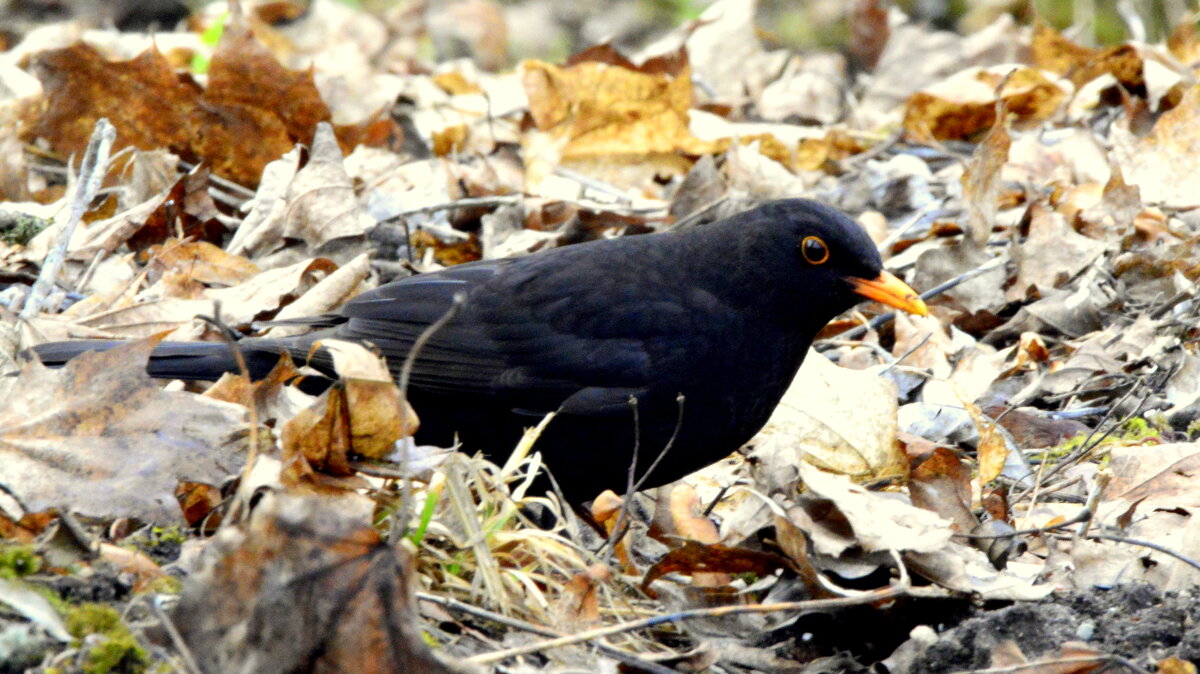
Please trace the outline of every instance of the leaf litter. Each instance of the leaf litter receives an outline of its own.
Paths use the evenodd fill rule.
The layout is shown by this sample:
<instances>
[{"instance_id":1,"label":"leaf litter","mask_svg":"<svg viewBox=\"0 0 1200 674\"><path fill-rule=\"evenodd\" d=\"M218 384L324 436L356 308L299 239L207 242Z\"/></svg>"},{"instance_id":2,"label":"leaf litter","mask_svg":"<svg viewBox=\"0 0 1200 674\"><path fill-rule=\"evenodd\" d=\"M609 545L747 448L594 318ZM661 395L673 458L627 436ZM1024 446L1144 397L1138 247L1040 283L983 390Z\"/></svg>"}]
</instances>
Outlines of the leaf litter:
<instances>
[{"instance_id":1,"label":"leaf litter","mask_svg":"<svg viewBox=\"0 0 1200 674\"><path fill-rule=\"evenodd\" d=\"M505 56L537 23L511 6L480 0L373 13L321 0L306 8L235 7L226 17L207 10L155 39L111 29L80 32L88 17L29 26L0 56L0 206L0 314L8 365L0 380L0 603L17 608L25 647L0 653L5 667L94 666L103 640L133 669L151 659L185 672L332 667L375 672L410 667L465 671L503 661L512 667L849 671L874 665L893 671L1090 671L1105 666L1186 673L1200 663L1200 520L1195 517L1200 398L1195 249L1199 233L1194 19L1172 16L1159 37L1099 45L1045 22L970 13L953 33L866 1L847 11L854 67L842 52L790 49L756 23L755 3L723 0L632 50L592 44L568 58ZM305 364L283 362L259 383L234 374L213 385L152 383L143 364L155 341L298 332L288 319L328 312L356 293L406 273L585 240L702 224L781 195L815 197L858 217L880 246L889 269L931 294L932 318L881 320L870 306L833 321L768 426L738 454L652 494L607 495L592 506L596 530L528 488L540 465L534 428L506 465L411 443L412 414L376 357L362 349L342 353L339 383L317 399L304 390ZM134 632L96 629L64 650L55 610L70 620L83 606L43 604L30 589L87 597L118 605ZM76 338L143 340L51 371L15 355L34 343ZM117 128L114 159L89 176L75 163L102 117ZM33 278L56 249L64 263L41 313L17 321ZM68 241L59 232L85 181L103 185ZM6 238L20 216L54 223L29 242ZM213 47L198 32L222 21L225 35ZM12 565L21 554L46 561L45 568Z\"/></svg>"}]
</instances>

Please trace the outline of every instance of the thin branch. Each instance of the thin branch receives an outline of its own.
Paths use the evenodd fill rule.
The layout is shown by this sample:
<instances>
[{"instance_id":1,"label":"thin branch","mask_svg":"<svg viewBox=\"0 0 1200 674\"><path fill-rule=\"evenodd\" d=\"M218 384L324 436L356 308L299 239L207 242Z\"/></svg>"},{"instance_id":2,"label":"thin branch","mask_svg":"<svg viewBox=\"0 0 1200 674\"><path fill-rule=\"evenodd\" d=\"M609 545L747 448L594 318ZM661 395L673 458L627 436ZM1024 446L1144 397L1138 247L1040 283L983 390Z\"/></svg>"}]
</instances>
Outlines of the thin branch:
<instances>
[{"instance_id":1,"label":"thin branch","mask_svg":"<svg viewBox=\"0 0 1200 674\"><path fill-rule=\"evenodd\" d=\"M976 268L947 281L919 295L922 300L928 300L950 290L965 282L999 267L1005 261L1005 257L995 257ZM897 312L889 312L878 316L867 323L838 334L837 338L843 340L854 339L864 334L869 330L876 329L895 318Z\"/></svg>"},{"instance_id":2,"label":"thin branch","mask_svg":"<svg viewBox=\"0 0 1200 674\"><path fill-rule=\"evenodd\" d=\"M116 137L116 130L105 117L97 121L81 163L77 184L70 201L70 209L67 221L59 231L53 245L48 252L37 281L33 286L20 314L21 318L27 320L36 316L42 309L46 298L57 281L74 231L90 204L107 173L111 149Z\"/></svg>"},{"instance_id":3,"label":"thin branch","mask_svg":"<svg viewBox=\"0 0 1200 674\"><path fill-rule=\"evenodd\" d=\"M459 611L513 628L552 638L560 638L567 635L559 631L510 617L451 598L419 592L415 594L418 600L437 604L446 608ZM677 670L644 659L599 641L596 646L599 651L631 667L656 674L678 674Z\"/></svg>"},{"instance_id":4,"label":"thin branch","mask_svg":"<svg viewBox=\"0 0 1200 674\"><path fill-rule=\"evenodd\" d=\"M465 293L460 292L453 296L452 303L445 313L422 331L407 354L401 370L398 384L401 414L407 414L407 395L412 372L419 353L438 331L454 318L461 310L466 300ZM411 479L404 479L401 484L401 501L397 514L402 527L407 527L410 520L410 509L412 504ZM406 472L409 468L409 450L412 438L406 423L404 430L405 435L399 440L401 456L401 470ZM396 537L397 545L402 537Z\"/></svg>"},{"instance_id":5,"label":"thin branch","mask_svg":"<svg viewBox=\"0 0 1200 674\"><path fill-rule=\"evenodd\" d=\"M410 216L424 214L430 214L444 211L478 207L487 207L505 205L517 203L522 199L522 195L497 195L493 196L465 198L450 202L446 202L399 212L381 221L380 224L390 224Z\"/></svg>"},{"instance_id":6,"label":"thin branch","mask_svg":"<svg viewBox=\"0 0 1200 674\"><path fill-rule=\"evenodd\" d=\"M1088 534L1082 537L1091 540L1104 540L1138 546L1144 547L1170 556L1200 571L1200 563L1180 553L1149 541L1108 534Z\"/></svg>"},{"instance_id":7,"label":"thin branch","mask_svg":"<svg viewBox=\"0 0 1200 674\"><path fill-rule=\"evenodd\" d=\"M153 613L167 634L182 660L183 670L188 674L199 674L203 672L189 647L169 615L163 608L161 596L153 596L148 603Z\"/></svg>"},{"instance_id":8,"label":"thin branch","mask_svg":"<svg viewBox=\"0 0 1200 674\"><path fill-rule=\"evenodd\" d=\"M653 616L639 620L589 630L572 635L466 658L467 662L484 665L501 661L508 658L576 644L616 634L645 629L672 622L737 615L771 613L787 611L809 612L863 605L905 597L942 598L952 596L945 591L935 588L917 588L901 585L894 585L883 589L867 592L857 596L764 604L754 604L703 608Z\"/></svg>"}]
</instances>

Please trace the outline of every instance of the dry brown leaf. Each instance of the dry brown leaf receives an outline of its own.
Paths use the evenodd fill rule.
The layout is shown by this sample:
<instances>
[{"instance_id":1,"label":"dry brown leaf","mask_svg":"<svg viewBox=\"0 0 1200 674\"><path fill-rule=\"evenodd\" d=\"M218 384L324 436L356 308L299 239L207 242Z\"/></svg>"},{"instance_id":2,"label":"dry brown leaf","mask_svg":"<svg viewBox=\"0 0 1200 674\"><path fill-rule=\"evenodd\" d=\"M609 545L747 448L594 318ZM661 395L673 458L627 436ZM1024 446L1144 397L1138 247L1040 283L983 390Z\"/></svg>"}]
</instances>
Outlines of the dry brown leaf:
<instances>
[{"instance_id":1,"label":"dry brown leaf","mask_svg":"<svg viewBox=\"0 0 1200 674\"><path fill-rule=\"evenodd\" d=\"M1004 70L975 68L964 70L945 80L911 96L906 105L903 125L907 133L919 140L967 139L996 125L996 87L1005 77L1009 78L1001 94L1005 109L1014 115L1014 123L1020 128L1046 120L1053 116L1067 99L1068 93L1061 81L1056 81L1042 71L1031 68L1020 68L1014 71L1007 65Z\"/></svg>"},{"instance_id":2,"label":"dry brown leaf","mask_svg":"<svg viewBox=\"0 0 1200 674\"><path fill-rule=\"evenodd\" d=\"M602 583L611 579L611 571L602 564L596 564L585 571L575 573L562 591L558 601L557 611L561 629L578 630L596 626L600 623L599 595L598 591Z\"/></svg>"},{"instance_id":3,"label":"dry brown leaf","mask_svg":"<svg viewBox=\"0 0 1200 674\"><path fill-rule=\"evenodd\" d=\"M204 552L210 559L203 571L190 577L172 618L203 671L260 671L267 669L294 671L351 671L372 674L401 671L446 674L463 670L432 655L421 636L411 587L412 561L403 547L384 544L379 534L365 522L338 513L325 500L289 498L274 495L257 505L248 526L224 528Z\"/></svg>"},{"instance_id":4,"label":"dry brown leaf","mask_svg":"<svg viewBox=\"0 0 1200 674\"><path fill-rule=\"evenodd\" d=\"M1016 282L1008 290L1009 300L1023 300L1030 289L1035 287L1043 293L1059 287L1077 273L1090 265L1103 253L1107 246L1104 242L1088 238L1075 232L1063 216L1040 205L1032 207L1028 238L1021 244Z\"/></svg>"},{"instance_id":5,"label":"dry brown leaf","mask_svg":"<svg viewBox=\"0 0 1200 674\"><path fill-rule=\"evenodd\" d=\"M660 534L667 537L694 541L705 544L715 544L721 541L714 522L701 514L703 510L695 488L690 485L681 483L670 488L667 507L656 509L655 524L658 525ZM665 518L659 518L659 511L664 511Z\"/></svg>"},{"instance_id":6,"label":"dry brown leaf","mask_svg":"<svg viewBox=\"0 0 1200 674\"><path fill-rule=\"evenodd\" d=\"M681 28L680 32L686 34L684 45L694 72L715 93L717 102L738 106L757 97L772 78L780 72L789 56L786 50L768 52L763 47L755 20L758 0L718 0L707 7L696 21Z\"/></svg>"},{"instance_id":7,"label":"dry brown leaf","mask_svg":"<svg viewBox=\"0 0 1200 674\"><path fill-rule=\"evenodd\" d=\"M217 218L219 212L208 190L210 175L206 166L199 165L165 191L165 198L158 208L147 217L142 225L124 243L134 250L140 251L173 238L190 238L216 244L221 243L226 231L225 227Z\"/></svg>"},{"instance_id":8,"label":"dry brown leaf","mask_svg":"<svg viewBox=\"0 0 1200 674\"><path fill-rule=\"evenodd\" d=\"M996 478L1002 473L1008 458L1009 450L1004 437L997 424L981 412L977 406L964 400L964 404L979 432L979 440L977 448L979 479L980 485L986 485Z\"/></svg>"},{"instance_id":9,"label":"dry brown leaf","mask_svg":"<svg viewBox=\"0 0 1200 674\"><path fill-rule=\"evenodd\" d=\"M805 462L860 479L881 479L904 475L907 462L896 441L896 391L893 383L873 373L840 368L818 353L810 352L798 374L764 428L751 442L754 447L754 455L763 459L767 483L788 483L795 480L795 464Z\"/></svg>"},{"instance_id":10,"label":"dry brown leaf","mask_svg":"<svg viewBox=\"0 0 1200 674\"><path fill-rule=\"evenodd\" d=\"M1200 84L1187 89L1178 105L1160 116L1147 136L1138 140L1118 123L1112 130L1113 153L1128 183L1138 187L1144 202L1174 209L1185 210L1200 206L1200 192L1195 185L1195 176L1200 175L1200 126L1194 123L1200 112Z\"/></svg>"},{"instance_id":11,"label":"dry brown leaf","mask_svg":"<svg viewBox=\"0 0 1200 674\"><path fill-rule=\"evenodd\" d=\"M969 240L978 245L986 243L994 229L1001 183L1001 172L1008 159L1011 141L1007 128L1007 119L1000 117L980 144L976 148L969 163L965 166L962 180L963 188L963 197L968 209ZM1001 115L1005 114L1001 105Z\"/></svg>"},{"instance_id":12,"label":"dry brown leaf","mask_svg":"<svg viewBox=\"0 0 1200 674\"><path fill-rule=\"evenodd\" d=\"M794 523L811 536L816 551L836 557L855 544L868 552L890 550L928 552L939 550L951 540L952 532L950 522L930 511L914 507L897 498L870 491L849 481L846 477L827 473L803 462L799 468L804 484L820 501L823 506L789 511ZM820 513L820 519L814 519L814 513Z\"/></svg>"},{"instance_id":13,"label":"dry brown leaf","mask_svg":"<svg viewBox=\"0 0 1200 674\"><path fill-rule=\"evenodd\" d=\"M134 592L143 592L149 589L149 585L154 581L167 575L160 566L140 551L130 550L102 541L99 546L99 556L117 569L119 573L129 573L134 579Z\"/></svg>"},{"instance_id":14,"label":"dry brown leaf","mask_svg":"<svg viewBox=\"0 0 1200 674\"><path fill-rule=\"evenodd\" d=\"M211 534L220 524L222 518L220 514L214 514L224 501L224 497L219 489L213 486L202 483L188 482L180 482L175 494L180 506L185 521L189 527L198 527Z\"/></svg>"},{"instance_id":15,"label":"dry brown leaf","mask_svg":"<svg viewBox=\"0 0 1200 674\"><path fill-rule=\"evenodd\" d=\"M76 227L72 234L67 250L67 259L89 261L99 253L112 253L124 244L128 239L164 201L167 195L164 193L117 213L111 217ZM34 237L22 255L31 262L37 264L41 263L64 225L64 221L56 220L54 224L46 228Z\"/></svg>"},{"instance_id":16,"label":"dry brown leaf","mask_svg":"<svg viewBox=\"0 0 1200 674\"><path fill-rule=\"evenodd\" d=\"M334 311L352 297L370 288L367 283L371 270L371 253L364 253L343 265L313 286L297 299L281 309L273 320L279 321L310 317ZM310 331L306 326L296 326L276 325L267 330L263 336L274 338L285 337Z\"/></svg>"},{"instance_id":17,"label":"dry brown leaf","mask_svg":"<svg viewBox=\"0 0 1200 674\"><path fill-rule=\"evenodd\" d=\"M180 522L180 510L175 498L176 487L182 480L216 485L238 469L244 459L241 445L232 439L245 422L245 408L185 393L163 391L145 374L146 361L158 340L145 340L100 353L88 353L74 359L61 370L50 370L37 363L26 364L20 375L22 394L7 400L0 413L0 478L32 512L67 507L97 518L134 517L147 522L166 524Z\"/></svg>"},{"instance_id":18,"label":"dry brown leaf","mask_svg":"<svg viewBox=\"0 0 1200 674\"><path fill-rule=\"evenodd\" d=\"M681 155L713 154L724 150L729 143L698 140L689 129L688 111L692 103L691 70L684 62L661 58L637 68L609 63L616 58L609 53L598 54L595 48L584 54L589 60L574 59L567 67L531 60L523 63L523 81L529 100L529 110L537 129L544 133L525 136L527 183L536 185L548 176L552 166L557 163L583 170L602 167L610 181L622 166L643 165L670 173L683 173L691 163ZM640 182L632 175L617 184ZM639 169L637 177L646 171Z\"/></svg>"},{"instance_id":19,"label":"dry brown leaf","mask_svg":"<svg viewBox=\"0 0 1200 674\"><path fill-rule=\"evenodd\" d=\"M342 154L330 124L319 124L314 135L308 163L296 175L288 188L288 212L278 236L305 241L311 251L334 239L361 236L375 223L361 208L356 198L353 184L345 171Z\"/></svg>"},{"instance_id":20,"label":"dry brown leaf","mask_svg":"<svg viewBox=\"0 0 1200 674\"><path fill-rule=\"evenodd\" d=\"M150 281L155 281L163 274L169 272L176 273L201 284L230 287L245 282L261 272L257 265L244 257L230 254L219 247L206 241L184 241L172 240L153 252L148 264Z\"/></svg>"},{"instance_id":21,"label":"dry brown leaf","mask_svg":"<svg viewBox=\"0 0 1200 674\"><path fill-rule=\"evenodd\" d=\"M117 147L133 146L147 151L165 148L190 161L206 160L216 174L246 185L256 185L264 167L299 143L310 144L317 123L331 118L313 82L311 71L290 71L280 65L244 28L231 21L210 63L207 88L203 89L189 78L178 78L170 62L154 48L129 61L108 61L97 49L84 43L36 54L29 66L45 86L44 103L27 122L28 139L43 138L59 153L82 155L97 119L108 118L117 129ZM370 120L362 125L341 129L347 149L367 140L377 141L390 131L390 122Z\"/></svg>"},{"instance_id":22,"label":"dry brown leaf","mask_svg":"<svg viewBox=\"0 0 1200 674\"><path fill-rule=\"evenodd\" d=\"M790 569L791 565L786 559L773 553L728 547L723 545L707 545L688 540L684 545L669 552L647 571L639 588L652 597L658 596L649 586L656 580L669 573L678 573L690 575L705 574L711 577L720 575L752 573L761 576L767 576L779 569Z\"/></svg>"},{"instance_id":23,"label":"dry brown leaf","mask_svg":"<svg viewBox=\"0 0 1200 674\"><path fill-rule=\"evenodd\" d=\"M205 397L239 404L245 407L255 409L260 423L264 423L270 420L283 420L290 419L313 403L315 398L287 384L301 375L287 354L281 354L279 361L263 379L252 382L242 374L226 373L204 393Z\"/></svg>"},{"instance_id":24,"label":"dry brown leaf","mask_svg":"<svg viewBox=\"0 0 1200 674\"><path fill-rule=\"evenodd\" d=\"M1194 663L1183 660L1175 655L1161 660L1157 663L1156 670L1159 674L1197 674L1197 667Z\"/></svg>"},{"instance_id":25,"label":"dry brown leaf","mask_svg":"<svg viewBox=\"0 0 1200 674\"><path fill-rule=\"evenodd\" d=\"M413 435L418 423L412 408L404 401L383 360L361 345L333 340L324 340L318 344L334 359L334 367L342 378L321 395L312 405L283 424L281 438L285 468L284 483L290 486L308 485L336 491L356 485L354 480L341 480L355 474L349 463L354 457L379 458L391 452L397 440Z\"/></svg>"},{"instance_id":26,"label":"dry brown leaf","mask_svg":"<svg viewBox=\"0 0 1200 674\"><path fill-rule=\"evenodd\" d=\"M1078 88L1104 74L1110 74L1128 91L1144 91L1143 59L1133 45L1118 45L1099 50L1094 50L1071 42L1051 27L1039 21L1035 26L1031 51L1034 64L1038 67L1068 77Z\"/></svg>"},{"instance_id":27,"label":"dry brown leaf","mask_svg":"<svg viewBox=\"0 0 1200 674\"><path fill-rule=\"evenodd\" d=\"M869 71L874 68L888 42L890 34L887 5L876 0L854 0L849 18L850 32L849 51L863 69Z\"/></svg>"},{"instance_id":28,"label":"dry brown leaf","mask_svg":"<svg viewBox=\"0 0 1200 674\"><path fill-rule=\"evenodd\" d=\"M1119 500L1127 503L1140 502L1142 511L1156 507L1179 507L1190 508L1200 506L1200 447L1192 443L1172 443L1149 446L1115 447L1110 450L1111 462L1109 467L1114 475L1107 492L1108 500Z\"/></svg>"},{"instance_id":29,"label":"dry brown leaf","mask_svg":"<svg viewBox=\"0 0 1200 674\"><path fill-rule=\"evenodd\" d=\"M913 505L936 513L953 523L953 527L960 533L972 532L979 522L971 510L971 471L952 450L937 446L931 454L911 471L908 486Z\"/></svg>"}]
</instances>

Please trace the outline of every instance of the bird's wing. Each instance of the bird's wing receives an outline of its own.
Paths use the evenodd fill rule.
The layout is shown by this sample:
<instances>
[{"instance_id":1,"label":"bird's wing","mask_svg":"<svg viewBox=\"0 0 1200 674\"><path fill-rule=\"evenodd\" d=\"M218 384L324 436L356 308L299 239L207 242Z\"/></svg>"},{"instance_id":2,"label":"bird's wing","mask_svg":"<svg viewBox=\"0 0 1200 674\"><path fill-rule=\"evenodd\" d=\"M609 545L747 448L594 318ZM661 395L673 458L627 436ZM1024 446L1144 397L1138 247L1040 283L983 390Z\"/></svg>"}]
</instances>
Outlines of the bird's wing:
<instances>
[{"instance_id":1,"label":"bird's wing","mask_svg":"<svg viewBox=\"0 0 1200 674\"><path fill-rule=\"evenodd\" d=\"M344 305L340 312L347 321L336 330L339 338L370 342L383 352L394 374L399 374L406 357L422 334L451 311L456 295L468 296L491 280L512 262L509 258L454 266L437 272L421 274L381 286L356 297ZM420 351L411 374L411 381L414 386L456 394L468 393L487 394L492 390L492 381L509 367L502 353L489 344L485 325L472 319L466 303L458 309L458 315L430 334Z\"/></svg>"},{"instance_id":2,"label":"bird's wing","mask_svg":"<svg viewBox=\"0 0 1200 674\"><path fill-rule=\"evenodd\" d=\"M350 320L338 330L342 337L370 341L382 350L397 373L405 355L425 329L447 313L458 291L468 297L458 314L428 338L415 362L411 377L412 386L434 392L458 395L475 394L502 401L518 411L539 415L553 410L595 416L628 413L630 396L644 397L656 384L671 389L674 369L664 365L691 351L706 331L696 324L707 311L696 312L697 293L638 278L636 282L618 269L611 274L582 273L574 266L587 258L559 255L471 263L385 285L346 304L342 313ZM708 297L699 297L700 305L713 304Z\"/></svg>"}]
</instances>

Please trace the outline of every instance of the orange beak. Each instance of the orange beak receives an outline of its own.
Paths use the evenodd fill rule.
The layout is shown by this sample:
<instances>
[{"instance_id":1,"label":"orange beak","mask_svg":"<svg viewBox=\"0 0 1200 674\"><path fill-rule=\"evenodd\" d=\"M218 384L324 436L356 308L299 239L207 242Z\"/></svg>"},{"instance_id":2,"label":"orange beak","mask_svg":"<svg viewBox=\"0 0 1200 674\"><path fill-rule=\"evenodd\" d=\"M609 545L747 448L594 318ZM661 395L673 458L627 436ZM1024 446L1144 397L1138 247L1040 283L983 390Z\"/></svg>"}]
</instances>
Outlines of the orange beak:
<instances>
[{"instance_id":1,"label":"orange beak","mask_svg":"<svg viewBox=\"0 0 1200 674\"><path fill-rule=\"evenodd\" d=\"M878 277L873 279L852 278L848 279L853 286L855 292L867 298L898 309L921 316L929 315L927 306L914 290L894 275L886 271L882 271Z\"/></svg>"}]
</instances>

